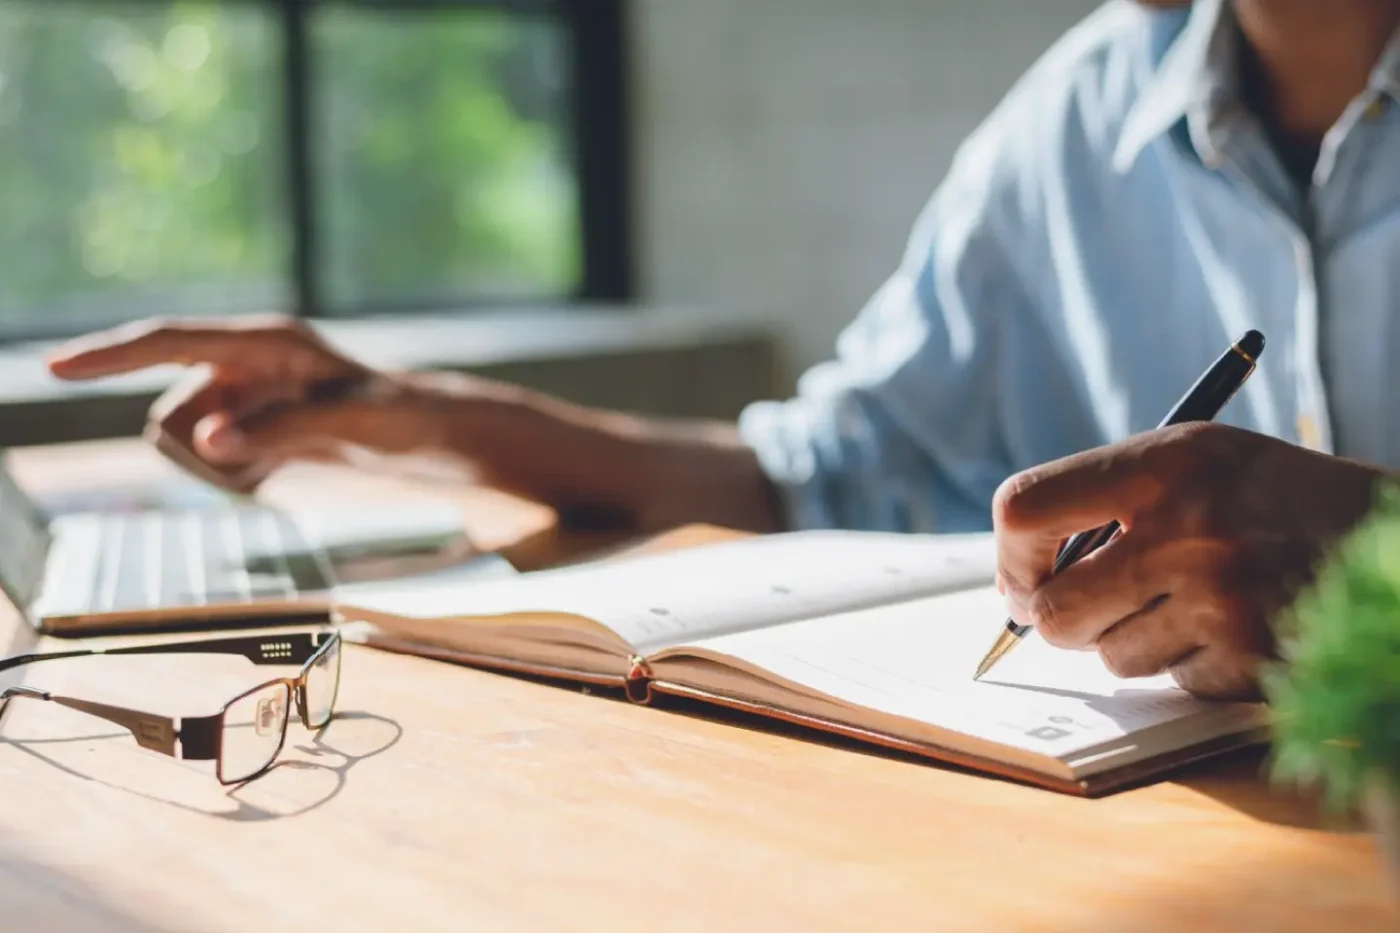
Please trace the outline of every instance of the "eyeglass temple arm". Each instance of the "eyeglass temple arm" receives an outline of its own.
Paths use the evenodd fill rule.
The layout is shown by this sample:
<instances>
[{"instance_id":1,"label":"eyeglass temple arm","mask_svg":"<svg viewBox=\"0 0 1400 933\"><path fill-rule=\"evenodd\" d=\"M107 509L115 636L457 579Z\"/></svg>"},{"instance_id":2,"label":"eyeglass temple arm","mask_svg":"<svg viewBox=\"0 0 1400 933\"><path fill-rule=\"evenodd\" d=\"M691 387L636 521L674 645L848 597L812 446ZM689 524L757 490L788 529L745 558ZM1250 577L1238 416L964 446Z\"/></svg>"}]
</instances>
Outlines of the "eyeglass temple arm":
<instances>
[{"instance_id":1,"label":"eyeglass temple arm","mask_svg":"<svg viewBox=\"0 0 1400 933\"><path fill-rule=\"evenodd\" d=\"M199 654L203 653L240 655L255 664L302 664L311 658L331 636L327 633L290 633L284 634L136 645L109 649L91 649L18 655L0 660L0 671L43 661L104 655L179 654Z\"/></svg>"},{"instance_id":2,"label":"eyeglass temple arm","mask_svg":"<svg viewBox=\"0 0 1400 933\"><path fill-rule=\"evenodd\" d=\"M141 747L169 756L190 760L211 760L217 756L217 738L220 715L182 718L178 730L174 719L141 711L56 694L18 685L0 692L0 713L13 698L33 699L50 702L94 716L126 728ZM177 738L180 746L178 756L176 745Z\"/></svg>"},{"instance_id":3,"label":"eyeglass temple arm","mask_svg":"<svg viewBox=\"0 0 1400 933\"><path fill-rule=\"evenodd\" d=\"M289 665L306 663L332 635L326 632L303 632L255 636L248 636L133 646L111 649L104 653L111 655L132 654L203 653L240 655L255 664Z\"/></svg>"}]
</instances>

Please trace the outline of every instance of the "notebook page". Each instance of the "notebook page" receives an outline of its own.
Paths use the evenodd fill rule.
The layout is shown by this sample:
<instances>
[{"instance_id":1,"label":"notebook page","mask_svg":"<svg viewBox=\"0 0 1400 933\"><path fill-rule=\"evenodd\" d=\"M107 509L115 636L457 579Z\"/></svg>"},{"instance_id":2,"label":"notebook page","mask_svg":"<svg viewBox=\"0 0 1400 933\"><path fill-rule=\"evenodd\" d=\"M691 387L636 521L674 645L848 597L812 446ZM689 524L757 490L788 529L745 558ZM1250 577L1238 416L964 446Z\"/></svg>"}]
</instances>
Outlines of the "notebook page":
<instances>
[{"instance_id":1,"label":"notebook page","mask_svg":"<svg viewBox=\"0 0 1400 933\"><path fill-rule=\"evenodd\" d=\"M446 592L461 592L472 585L494 580L513 579L519 576L518 572L505 558L495 554L483 554L447 567L388 578L336 583L333 590L335 599L342 605L359 604L371 600L413 600L429 589L437 589Z\"/></svg>"},{"instance_id":2,"label":"notebook page","mask_svg":"<svg viewBox=\"0 0 1400 933\"><path fill-rule=\"evenodd\" d=\"M990 535L926 536L834 531L805 531L728 541L700 547L474 583L427 582L409 592L392 588L382 595L370 591L347 601L348 605L384 614L426 618L535 612L557 612L581 615L607 626L643 654L687 641L984 584L994 577L995 549Z\"/></svg>"},{"instance_id":3,"label":"notebook page","mask_svg":"<svg viewBox=\"0 0 1400 933\"><path fill-rule=\"evenodd\" d=\"M1032 633L979 683L971 679L976 666L1005 623L1005 602L993 587L979 589L707 640L694 645L741 659L791 681L840 700L1041 754L1064 758L1143 729L1191 716L1219 716L1222 724L1240 716L1239 704L1205 704L1176 687L1168 675L1128 680L1112 676L1094 653L1055 650Z\"/></svg>"}]
</instances>

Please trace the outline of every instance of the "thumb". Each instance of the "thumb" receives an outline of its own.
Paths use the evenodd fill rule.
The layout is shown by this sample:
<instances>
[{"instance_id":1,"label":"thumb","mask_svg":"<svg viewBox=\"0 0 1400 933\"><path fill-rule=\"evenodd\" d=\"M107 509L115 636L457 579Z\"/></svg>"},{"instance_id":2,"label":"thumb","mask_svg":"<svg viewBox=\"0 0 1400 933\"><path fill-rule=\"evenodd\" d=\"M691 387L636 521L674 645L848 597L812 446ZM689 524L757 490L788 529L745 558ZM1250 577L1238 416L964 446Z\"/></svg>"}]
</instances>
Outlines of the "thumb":
<instances>
[{"instance_id":1,"label":"thumb","mask_svg":"<svg viewBox=\"0 0 1400 933\"><path fill-rule=\"evenodd\" d=\"M288 403L239 418L228 412L218 412L201 419L193 434L198 453L214 462L292 459L301 456L321 455L347 444L389 454L411 453L430 445L434 435L419 410L401 402L354 400L331 403Z\"/></svg>"}]
</instances>

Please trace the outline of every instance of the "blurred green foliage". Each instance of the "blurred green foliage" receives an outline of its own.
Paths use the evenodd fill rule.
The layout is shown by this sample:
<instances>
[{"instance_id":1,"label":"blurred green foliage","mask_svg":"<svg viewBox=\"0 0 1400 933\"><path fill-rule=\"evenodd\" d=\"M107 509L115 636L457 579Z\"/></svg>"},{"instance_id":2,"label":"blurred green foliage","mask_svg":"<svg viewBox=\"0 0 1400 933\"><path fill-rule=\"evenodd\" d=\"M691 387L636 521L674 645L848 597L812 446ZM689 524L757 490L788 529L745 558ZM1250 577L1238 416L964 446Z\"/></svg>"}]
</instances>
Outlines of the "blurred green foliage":
<instances>
[{"instance_id":1,"label":"blurred green foliage","mask_svg":"<svg viewBox=\"0 0 1400 933\"><path fill-rule=\"evenodd\" d=\"M324 141L317 173L328 196L322 198L329 294L333 305L390 295L434 298L435 293L569 291L578 276L576 196L561 145L565 138L562 34L536 23L480 11L444 16L360 11L342 7L322 10L317 23L315 109L322 119L318 138ZM513 75L516 94L502 93Z\"/></svg>"},{"instance_id":2,"label":"blurred green foliage","mask_svg":"<svg viewBox=\"0 0 1400 933\"><path fill-rule=\"evenodd\" d=\"M1371 780L1387 782L1400 791L1400 489L1392 486L1382 490L1371 513L1327 559L1313 585L1279 621L1282 662L1264 670L1263 680L1275 722L1275 774L1280 778L1323 787L1332 806L1346 808L1357 805Z\"/></svg>"},{"instance_id":3,"label":"blurred green foliage","mask_svg":"<svg viewBox=\"0 0 1400 933\"><path fill-rule=\"evenodd\" d=\"M291 229L286 188L281 18L271 5L245 3L0 0L0 333L70 331L151 313L218 313L289 306ZM359 311L408 301L449 303L461 297L568 294L578 280L577 200L568 144L563 35L548 21L483 10L375 11L328 5L313 14L311 31L313 124L311 141L318 210L320 287L333 306Z\"/></svg>"}]
</instances>

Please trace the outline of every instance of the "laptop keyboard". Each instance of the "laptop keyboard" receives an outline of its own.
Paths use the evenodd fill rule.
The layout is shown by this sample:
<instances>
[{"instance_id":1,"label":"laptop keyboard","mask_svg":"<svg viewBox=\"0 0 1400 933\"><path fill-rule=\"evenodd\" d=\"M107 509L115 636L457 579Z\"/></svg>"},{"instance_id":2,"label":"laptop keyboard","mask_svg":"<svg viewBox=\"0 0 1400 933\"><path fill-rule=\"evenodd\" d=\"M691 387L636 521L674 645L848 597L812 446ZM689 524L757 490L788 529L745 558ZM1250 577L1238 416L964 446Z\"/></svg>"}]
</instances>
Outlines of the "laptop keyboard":
<instances>
[{"instance_id":1,"label":"laptop keyboard","mask_svg":"<svg viewBox=\"0 0 1400 933\"><path fill-rule=\"evenodd\" d=\"M323 549L306 540L296 523L284 513L256 506L221 509L102 515L86 513L57 520L66 524L51 555L45 594L59 595L65 606L45 605L47 615L78 614L289 599L301 594L325 591L334 583L334 575Z\"/></svg>"}]
</instances>

